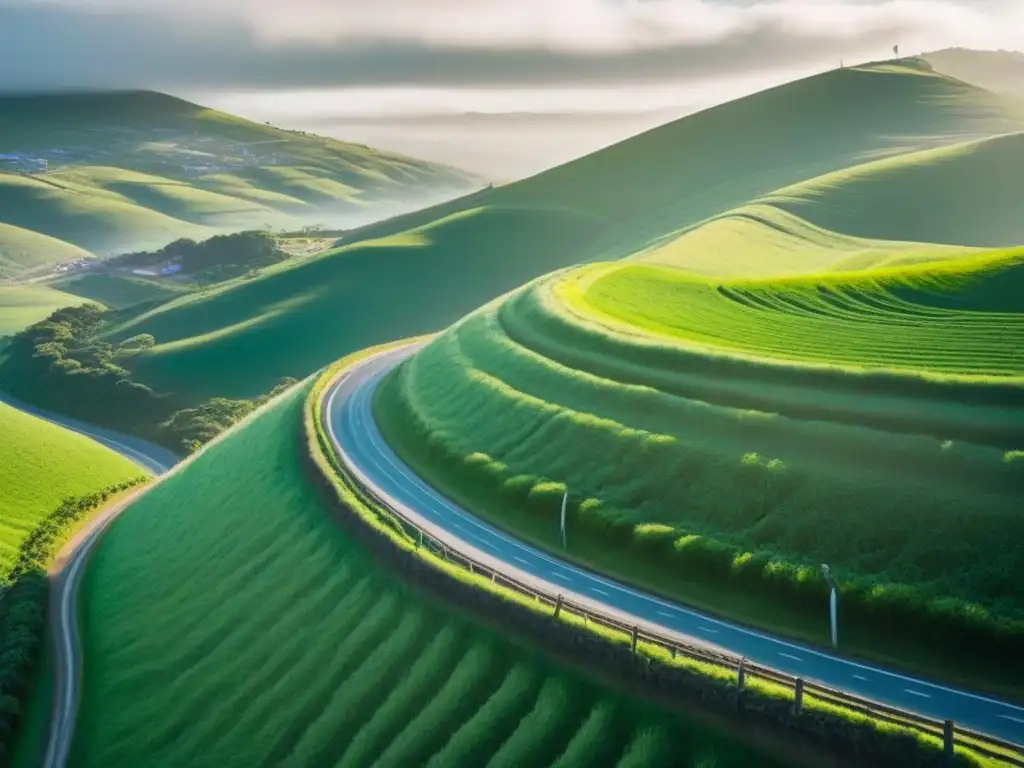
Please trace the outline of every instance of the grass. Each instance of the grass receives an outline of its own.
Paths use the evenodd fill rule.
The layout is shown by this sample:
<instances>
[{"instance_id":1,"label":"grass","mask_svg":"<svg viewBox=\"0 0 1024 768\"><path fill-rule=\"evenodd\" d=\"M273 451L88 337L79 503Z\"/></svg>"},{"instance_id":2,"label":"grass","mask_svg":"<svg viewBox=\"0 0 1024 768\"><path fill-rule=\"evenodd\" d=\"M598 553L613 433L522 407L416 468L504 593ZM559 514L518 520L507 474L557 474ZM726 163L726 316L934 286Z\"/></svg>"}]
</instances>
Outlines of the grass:
<instances>
[{"instance_id":1,"label":"grass","mask_svg":"<svg viewBox=\"0 0 1024 768\"><path fill-rule=\"evenodd\" d=\"M535 177L346 233L339 249L192 297L173 301L111 334L154 333L158 346L135 362L137 379L195 401L211 396L249 397L285 375L304 376L342 354L387 339L438 330L479 304L549 270L590 260L666 250L661 255L707 274L790 274L827 267L845 259L864 267L916 256L914 244L840 235L765 203L735 210L779 189L880 157L963 141L964 136L987 136L1024 127L1009 106L988 92L918 68L907 66L840 70L795 82L693 115ZM328 192L309 188L310 171L328 162L309 145L294 161L206 174L210 189L222 194L254 186L309 206ZM397 182L416 169L409 165L390 165L371 153L332 167L335 202L354 209L373 198L366 185L384 184L381 174ZM164 166L133 169L139 173L174 178ZM928 247L932 255L957 256L968 250ZM716 224L691 232L697 224L728 214ZM285 202L255 201L272 208Z\"/></svg>"},{"instance_id":2,"label":"grass","mask_svg":"<svg viewBox=\"0 0 1024 768\"><path fill-rule=\"evenodd\" d=\"M75 304L84 303L79 297L46 285L30 284L0 286L0 336L11 335L45 318L58 309Z\"/></svg>"},{"instance_id":3,"label":"grass","mask_svg":"<svg viewBox=\"0 0 1024 768\"><path fill-rule=\"evenodd\" d=\"M144 302L156 302L170 300L190 291L192 287L179 285L167 280L154 280L141 277L98 272L75 275L48 282L49 286L84 300L102 304L112 309L121 309ZM75 302L66 300L61 307Z\"/></svg>"},{"instance_id":4,"label":"grass","mask_svg":"<svg viewBox=\"0 0 1024 768\"><path fill-rule=\"evenodd\" d=\"M686 765L712 752L721 766L770 762L722 736L582 678L578 673L552 665L535 652L418 595L381 570L335 526L300 466L301 427L305 390L287 395L166 478L121 517L101 543L87 573L82 593L86 674L73 758L76 765L142 764L215 764L484 765L522 755L562 756L594 711L614 713L610 726L599 737L607 754L618 760L641 729L658 727L670 738L676 762ZM552 719L540 716L555 702L565 708ZM564 765L590 765L579 752Z\"/></svg>"},{"instance_id":5,"label":"grass","mask_svg":"<svg viewBox=\"0 0 1024 768\"><path fill-rule=\"evenodd\" d=\"M87 494L139 475L137 466L110 450L84 437L0 403L0 481L0 569L7 570L12 564L19 545L42 518L49 514L65 497Z\"/></svg>"},{"instance_id":6,"label":"grass","mask_svg":"<svg viewBox=\"0 0 1024 768\"><path fill-rule=\"evenodd\" d=\"M484 207L470 210L395 236L348 245L268 269L255 279L242 279L178 299L139 316L107 335L110 341L148 332L156 336L157 346L131 363L137 378L163 391L173 391L197 398L213 396L250 396L267 390L284 375L306 376L342 354L393 338L438 330L484 301L555 265L572 264L573 256L594 235L595 220L565 211L552 212Z\"/></svg>"},{"instance_id":7,"label":"grass","mask_svg":"<svg viewBox=\"0 0 1024 768\"><path fill-rule=\"evenodd\" d=\"M1008 653L1024 632L1024 605L1019 600L1022 463L1013 461L1024 427L1020 419L1023 327L1018 327L1019 251L925 266L770 281L707 282L670 269L633 265L587 267L536 284L467 316L385 380L374 407L386 438L425 478L488 518L552 550L558 546L556 518L563 489L570 488L570 556L592 567L729 617L825 644L826 627L814 606L827 597L816 565L828 561L843 585L847 650L1019 696L1024 680L1006 673ZM899 625L905 642L896 645L884 628Z\"/></svg>"},{"instance_id":8,"label":"grass","mask_svg":"<svg viewBox=\"0 0 1024 768\"><path fill-rule=\"evenodd\" d=\"M201 238L219 232L273 226L294 228L301 223L331 219L338 225L351 226L440 199L475 185L478 180L449 168L333 140L261 125L154 92L99 92L78 94L10 95L0 96L0 142L9 153L48 160L53 171L28 175L0 173L0 276L13 277L86 255L157 248L179 237Z\"/></svg>"}]
</instances>

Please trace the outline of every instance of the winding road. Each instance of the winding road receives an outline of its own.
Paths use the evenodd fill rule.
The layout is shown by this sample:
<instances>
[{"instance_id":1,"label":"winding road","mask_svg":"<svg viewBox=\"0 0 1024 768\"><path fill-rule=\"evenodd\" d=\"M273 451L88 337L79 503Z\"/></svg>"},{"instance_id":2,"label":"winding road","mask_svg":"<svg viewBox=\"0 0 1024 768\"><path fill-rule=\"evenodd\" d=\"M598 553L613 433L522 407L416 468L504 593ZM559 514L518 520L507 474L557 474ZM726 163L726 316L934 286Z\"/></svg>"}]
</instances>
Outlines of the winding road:
<instances>
[{"instance_id":1,"label":"winding road","mask_svg":"<svg viewBox=\"0 0 1024 768\"><path fill-rule=\"evenodd\" d=\"M49 627L54 649L54 696L49 734L43 768L64 768L67 762L73 736L81 683L79 629L77 619L77 594L87 559L107 528L144 490L137 490L89 520L61 550L51 569L51 586L49 613ZM89 437L115 451L144 469L156 475L163 474L178 462L178 457L168 450L152 443L31 406L0 392L0 402Z\"/></svg>"},{"instance_id":2,"label":"winding road","mask_svg":"<svg viewBox=\"0 0 1024 768\"><path fill-rule=\"evenodd\" d=\"M650 631L677 637L682 642L717 646L761 664L895 707L938 719L951 719L961 726L1019 744L1024 742L1024 707L928 681L863 662L848 659L706 615L589 572L524 543L480 520L437 492L405 465L384 441L374 421L371 404L374 390L385 374L422 345L414 344L380 353L343 372L329 387L323 421L337 454L348 470L390 507L415 521L446 545L543 591L564 594L566 598Z\"/></svg>"}]
</instances>

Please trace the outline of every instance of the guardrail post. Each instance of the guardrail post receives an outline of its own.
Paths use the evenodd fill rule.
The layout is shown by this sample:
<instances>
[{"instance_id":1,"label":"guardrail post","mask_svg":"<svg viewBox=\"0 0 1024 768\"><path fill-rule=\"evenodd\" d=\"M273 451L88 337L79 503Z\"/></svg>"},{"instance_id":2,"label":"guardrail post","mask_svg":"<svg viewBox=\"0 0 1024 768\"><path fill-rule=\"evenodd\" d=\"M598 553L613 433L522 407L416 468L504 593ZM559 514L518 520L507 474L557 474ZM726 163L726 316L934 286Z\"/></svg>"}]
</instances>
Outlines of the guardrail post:
<instances>
[{"instance_id":1,"label":"guardrail post","mask_svg":"<svg viewBox=\"0 0 1024 768\"><path fill-rule=\"evenodd\" d=\"M794 716L800 714L802 707L802 703L804 688L804 682L803 678L797 678L795 682L794 697L793 712Z\"/></svg>"},{"instance_id":2,"label":"guardrail post","mask_svg":"<svg viewBox=\"0 0 1024 768\"><path fill-rule=\"evenodd\" d=\"M944 751L947 759L951 764L954 757L955 725L954 721L950 720L945 720L944 725L943 733Z\"/></svg>"},{"instance_id":3,"label":"guardrail post","mask_svg":"<svg viewBox=\"0 0 1024 768\"><path fill-rule=\"evenodd\" d=\"M417 546L417 550L421 548L423 545L423 533L422 529L419 529L418 533L419 533Z\"/></svg>"},{"instance_id":4,"label":"guardrail post","mask_svg":"<svg viewBox=\"0 0 1024 768\"><path fill-rule=\"evenodd\" d=\"M671 659L675 659L677 654L677 649L675 645L674 644L670 646Z\"/></svg>"},{"instance_id":5,"label":"guardrail post","mask_svg":"<svg viewBox=\"0 0 1024 768\"><path fill-rule=\"evenodd\" d=\"M553 618L558 618L563 604L563 597L560 593L557 597L557 601L555 607Z\"/></svg>"},{"instance_id":6,"label":"guardrail post","mask_svg":"<svg viewBox=\"0 0 1024 768\"><path fill-rule=\"evenodd\" d=\"M638 638L638 629L635 625L632 629L631 644L631 649L634 656L636 653Z\"/></svg>"},{"instance_id":7,"label":"guardrail post","mask_svg":"<svg viewBox=\"0 0 1024 768\"><path fill-rule=\"evenodd\" d=\"M740 659L738 667L737 686L740 691L744 690L745 684L745 677L746 669L745 671L746 658L744 657Z\"/></svg>"},{"instance_id":8,"label":"guardrail post","mask_svg":"<svg viewBox=\"0 0 1024 768\"><path fill-rule=\"evenodd\" d=\"M473 563L470 561L468 564L468 569L471 574L475 574Z\"/></svg>"}]
</instances>

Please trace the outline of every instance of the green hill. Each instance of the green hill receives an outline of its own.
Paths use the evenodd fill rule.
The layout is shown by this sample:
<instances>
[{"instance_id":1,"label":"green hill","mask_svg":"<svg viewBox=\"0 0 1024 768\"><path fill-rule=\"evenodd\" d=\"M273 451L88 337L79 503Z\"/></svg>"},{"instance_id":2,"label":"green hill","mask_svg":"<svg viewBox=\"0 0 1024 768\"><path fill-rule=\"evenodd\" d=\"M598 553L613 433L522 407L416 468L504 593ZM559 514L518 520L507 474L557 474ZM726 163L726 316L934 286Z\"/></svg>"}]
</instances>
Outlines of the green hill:
<instances>
[{"instance_id":1,"label":"green hill","mask_svg":"<svg viewBox=\"0 0 1024 768\"><path fill-rule=\"evenodd\" d=\"M0 401L0 485L0 571L5 572L12 565L20 544L42 518L51 513L65 497L92 493L138 476L141 472L137 466L96 442L46 421L23 413Z\"/></svg>"},{"instance_id":2,"label":"green hill","mask_svg":"<svg viewBox=\"0 0 1024 768\"><path fill-rule=\"evenodd\" d=\"M722 614L824 643L827 625L817 620L827 587L817 573L818 563L829 562L843 586L845 648L939 673L999 686L1010 648L1024 638L1024 606L1019 593L1024 535L1019 507L1024 480L1024 303L1024 249L1015 249L914 266L766 280L698 278L677 269L627 263L592 265L537 282L468 316L386 379L375 406L385 438L423 477L491 520L551 549L558 549L556 517L562 490L570 490L570 556L588 565ZM897 626L906 646L890 641Z\"/></svg>"},{"instance_id":3,"label":"green hill","mask_svg":"<svg viewBox=\"0 0 1024 768\"><path fill-rule=\"evenodd\" d=\"M496 629L481 625L401 584L340 531L310 485L300 462L303 394L295 391L182 468L126 511L100 543L84 582L84 685L72 760L78 766L178 765L509 766L771 765L771 758L754 754L728 737L584 678L580 672L558 666Z\"/></svg>"},{"instance_id":4,"label":"green hill","mask_svg":"<svg viewBox=\"0 0 1024 768\"><path fill-rule=\"evenodd\" d=\"M790 84L691 116L535 177L353 232L341 240L343 248L310 261L159 307L111 333L112 341L137 333L153 333L158 345L133 364L142 381L187 397L214 394L242 396L263 390L282 375L303 376L342 353L382 340L438 329L478 304L543 272L606 255L629 255L678 237L687 228L786 186L876 158L1024 126L996 96L916 65L838 70ZM874 251L870 264L906 255L905 244L857 243L847 237L845 251L829 255L833 260L861 258L865 250ZM809 269L819 248L802 244L785 272ZM820 235L836 241L842 238L834 232ZM801 239L814 225L803 223Z\"/></svg>"},{"instance_id":5,"label":"green hill","mask_svg":"<svg viewBox=\"0 0 1024 768\"><path fill-rule=\"evenodd\" d=\"M78 296L45 285L27 284L26 285L0 286L0 337L13 334L32 324L44 319L59 308L84 303Z\"/></svg>"},{"instance_id":6,"label":"green hill","mask_svg":"<svg viewBox=\"0 0 1024 768\"><path fill-rule=\"evenodd\" d=\"M0 269L0 277L11 277L80 256L76 248L98 255L157 247L179 237L201 238L222 231L328 221L348 227L447 197L477 184L476 180L455 170L346 143L254 123L162 94L147 92L85 92L79 93L0 96L0 228ZM56 249L52 241L32 243L32 234L61 241ZM23 254L18 260L5 257L5 251Z\"/></svg>"}]
</instances>

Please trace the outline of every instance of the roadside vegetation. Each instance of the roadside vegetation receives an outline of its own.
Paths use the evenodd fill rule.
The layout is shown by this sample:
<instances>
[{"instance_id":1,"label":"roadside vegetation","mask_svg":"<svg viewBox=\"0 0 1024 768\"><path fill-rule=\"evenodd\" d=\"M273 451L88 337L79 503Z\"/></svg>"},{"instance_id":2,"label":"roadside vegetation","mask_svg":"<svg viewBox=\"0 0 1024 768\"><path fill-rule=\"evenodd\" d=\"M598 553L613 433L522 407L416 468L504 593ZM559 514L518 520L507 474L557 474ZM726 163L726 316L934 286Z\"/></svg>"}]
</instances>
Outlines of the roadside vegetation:
<instances>
[{"instance_id":1,"label":"roadside vegetation","mask_svg":"<svg viewBox=\"0 0 1024 768\"><path fill-rule=\"evenodd\" d=\"M138 476L89 495L67 497L49 514L44 517L21 543L16 561L3 575L3 595L0 601L0 762L6 764L16 750L16 744L22 736L22 729L29 700L40 692L33 690L33 682L40 676L50 586L47 570L59 546L71 533L75 525L114 496L142 483L147 477Z\"/></svg>"},{"instance_id":2,"label":"roadside vegetation","mask_svg":"<svg viewBox=\"0 0 1024 768\"><path fill-rule=\"evenodd\" d=\"M302 466L302 418L306 390L299 387L172 474L131 507L101 541L82 586L86 675L72 761L83 766L158 762L170 764L300 764L481 766L486 765L663 765L771 765L771 761L713 731L599 685L424 597L383 571L335 525Z\"/></svg>"},{"instance_id":3,"label":"roadside vegetation","mask_svg":"<svg viewBox=\"0 0 1024 768\"><path fill-rule=\"evenodd\" d=\"M1024 609L1018 588L1024 533L1019 512L1024 464L1014 460L1023 441L1024 363L1018 282L1024 271L1019 250L925 267L778 280L711 282L655 267L594 265L538 282L467 317L384 380L374 406L388 442L424 477L483 516L543 546L557 549L560 496L569 489L569 556L592 567L732 618L825 644L827 589L818 564L827 562L840 580L845 649L1019 696L1024 683L1009 660L1024 641Z\"/></svg>"}]
</instances>

